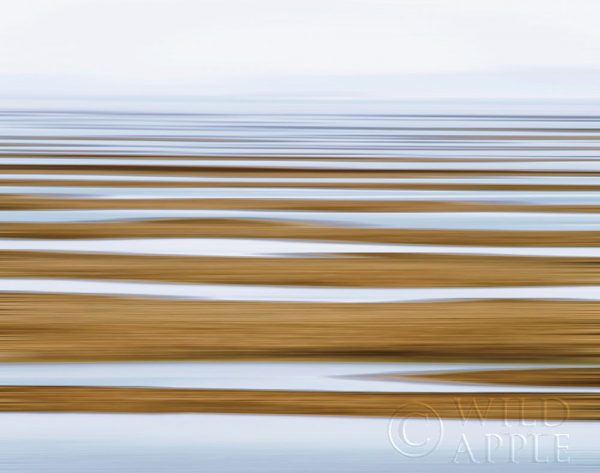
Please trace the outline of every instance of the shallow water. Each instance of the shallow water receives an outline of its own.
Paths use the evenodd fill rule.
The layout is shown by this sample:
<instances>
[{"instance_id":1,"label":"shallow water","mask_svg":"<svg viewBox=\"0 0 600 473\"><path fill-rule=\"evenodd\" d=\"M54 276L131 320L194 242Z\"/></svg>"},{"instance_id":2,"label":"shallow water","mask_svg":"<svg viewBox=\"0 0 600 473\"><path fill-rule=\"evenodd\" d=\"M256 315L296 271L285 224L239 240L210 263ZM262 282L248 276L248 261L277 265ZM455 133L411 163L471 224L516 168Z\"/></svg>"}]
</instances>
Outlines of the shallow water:
<instances>
[{"instance_id":1,"label":"shallow water","mask_svg":"<svg viewBox=\"0 0 600 473\"><path fill-rule=\"evenodd\" d=\"M405 161L401 162L387 161L351 161L335 160L287 159L271 160L249 159L240 160L232 159L143 159L121 158L93 158L89 159L67 158L51 158L7 157L0 159L0 165L37 166L54 166L58 169L62 166L112 166L116 167L131 166L160 166L177 168L182 167L211 168L257 168L294 169L361 170L373 170L406 171L422 170L447 171L515 171L558 172L570 173L581 172L600 172L600 161L588 160L538 161L520 161L448 162L427 162Z\"/></svg>"},{"instance_id":2,"label":"shallow water","mask_svg":"<svg viewBox=\"0 0 600 473\"><path fill-rule=\"evenodd\" d=\"M394 473L401 471L424 473L479 471L495 473L595 471L600 464L597 446L597 425L584 422L565 422L558 426L524 425L518 422L442 420L443 436L439 437L439 423L426 420L413 420L405 427L414 441L431 440L432 445L424 444L407 452L411 457L397 449L402 447L397 438L399 426L387 419L330 417L182 414L157 415L137 414L2 414L0 438L3 448L0 466L7 473L42 471L50 473L103 473L107 471L141 471L153 473L189 473L197 471L291 473L342 471L352 473L371 471ZM540 442L536 453L530 443L516 451L513 458L508 440L512 436L535 434L553 441L557 434L567 449L557 449L552 441ZM486 439L491 435L501 436L507 443L493 449L493 456L487 458ZM464 454L457 455L461 439L467 438L477 464Z\"/></svg>"},{"instance_id":3,"label":"shallow water","mask_svg":"<svg viewBox=\"0 0 600 473\"><path fill-rule=\"evenodd\" d=\"M334 212L288 211L220 210L209 210L133 209L115 209L111 210L0 210L0 222L26 223L31 222L42 223L95 222L126 221L163 219L243 219L300 222L310 222L336 226L412 229L455 230L582 231L600 231L600 214L594 213L509 212Z\"/></svg>"},{"instance_id":4,"label":"shallow water","mask_svg":"<svg viewBox=\"0 0 600 473\"><path fill-rule=\"evenodd\" d=\"M303 286L275 286L220 284L184 284L72 279L14 278L0 278L0 292L8 293L13 292L66 294L93 294L135 296L199 300L256 301L342 303L369 303L501 299L538 300L573 300L600 301L600 285L576 286L525 286L503 287L447 288L359 288Z\"/></svg>"},{"instance_id":5,"label":"shallow water","mask_svg":"<svg viewBox=\"0 0 600 473\"><path fill-rule=\"evenodd\" d=\"M542 205L600 205L600 191L492 191L400 190L354 189L277 188L237 188L233 187L211 188L140 188L112 187L10 186L0 186L0 194L19 194L74 198L112 199L275 199L336 201L337 200L376 201L424 201L469 202Z\"/></svg>"},{"instance_id":6,"label":"shallow water","mask_svg":"<svg viewBox=\"0 0 600 473\"><path fill-rule=\"evenodd\" d=\"M600 186L600 176L502 176L458 178L447 177L443 178L318 178L252 177L174 176L106 174L42 174L28 173L18 174L4 173L0 175L0 180L31 180L54 181L141 182L202 183L253 183L276 184L285 183L294 184L414 184L457 185L517 185L540 186L552 185L567 186Z\"/></svg>"},{"instance_id":7,"label":"shallow water","mask_svg":"<svg viewBox=\"0 0 600 473\"><path fill-rule=\"evenodd\" d=\"M275 102L271 107L259 101L242 102L235 104L204 102L194 104L196 109L212 113L194 113L186 103L177 103L172 109L175 113L138 112L140 105L127 109L113 101L107 105L113 109L94 113L89 103L81 110L7 110L0 114L0 128L4 133L0 142L4 155L15 152L40 153L89 153L123 156L141 154L180 156L192 155L211 156L227 155L240 156L416 156L450 158L468 156L524 157L553 156L570 158L596 156L600 143L597 116L592 114L560 115L569 104L553 104L558 113L536 112L531 104L517 104L518 113L502 113L502 106L486 104L437 103L418 107L413 103L367 104L371 110L366 112L364 103L337 101L307 103L302 100L289 103ZM155 101L152 106L168 108L164 104ZM251 113L234 113L240 111L251 109ZM471 108L460 115L454 113Z\"/></svg>"},{"instance_id":8,"label":"shallow water","mask_svg":"<svg viewBox=\"0 0 600 473\"><path fill-rule=\"evenodd\" d=\"M326 188L330 184L408 184L600 186L600 116L590 115L531 114L521 107L518 114L464 113L397 114L410 106L391 103L387 113L336 113L327 106L316 113L186 113L180 104L174 113L13 110L0 111L0 180L81 181L77 186L1 186L0 197L8 193L75 198L115 199L250 198L254 199L448 201L549 205L600 205L600 192L568 191L441 191ZM232 415L0 414L0 472L98 473L108 471L177 473L206 471L241 472L459 472L598 471L598 422L565 422L555 428L538 422L440 420L433 427L428 420L409 419L408 428L413 447L423 440L433 439L440 424L445 431L438 446L424 455L403 455L394 443L399 430L393 419ZM0 385L55 386L111 386L299 390L351 392L600 392L600 388L519 386L383 380L375 375L477 369L528 368L525 364L253 362L0 363ZM212 300L365 303L487 299L600 300L600 286L524 286L464 288L362 288L150 283L146 282L36 278L0 278L0 293L92 294L144 298ZM0 210L0 222L51 223L56 236L61 234L61 223L178 219L243 219L353 227L445 230L600 231L600 217L597 213L557 212L329 212L202 209L201 203L196 210ZM600 248L490 247L232 239L159 239L90 240L0 239L0 250L236 257L326 256L358 253L471 254L598 258ZM518 461L511 457L510 435L547 434L553 441L568 436L569 464L559 462L557 444L518 447ZM222 183L220 188L89 187L84 184L94 180L103 182ZM477 459L455 462L458 445L465 434ZM504 444L493 449L494 461L488 459L487 435L502 435ZM272 184L319 183L323 188L268 188ZM5 336L19 337L19 330L36 330L13 319L14 329ZM82 166L98 174L71 174L71 166ZM380 171L363 178L344 171ZM234 187L244 183L264 183L261 188ZM62 330L62 326L45 322L44 330ZM428 171L425 177L401 171ZM8 302L18 304L20 297L11 295ZM26 169L36 174L18 174ZM181 175L163 175L163 170Z\"/></svg>"},{"instance_id":9,"label":"shallow water","mask_svg":"<svg viewBox=\"0 0 600 473\"><path fill-rule=\"evenodd\" d=\"M345 363L323 362L206 362L152 362L40 363L0 363L0 385L45 386L89 386L160 387L175 388L307 391L363 392L533 392L543 393L572 392L600 392L600 387L569 387L515 386L409 380L378 380L377 376L386 374L407 375L421 373L434 373L458 371L566 367L577 365L554 365L451 363L371 363L352 362Z\"/></svg>"},{"instance_id":10,"label":"shallow water","mask_svg":"<svg viewBox=\"0 0 600 473\"><path fill-rule=\"evenodd\" d=\"M434 245L408 245L290 240L255 239L199 238L129 238L127 239L86 239L69 240L47 239L0 239L0 250L11 251L44 251L74 253L91 253L182 256L243 257L277 258L288 257L309 257L362 254L431 254L476 255L595 258L600 257L600 247L501 247Z\"/></svg>"}]
</instances>

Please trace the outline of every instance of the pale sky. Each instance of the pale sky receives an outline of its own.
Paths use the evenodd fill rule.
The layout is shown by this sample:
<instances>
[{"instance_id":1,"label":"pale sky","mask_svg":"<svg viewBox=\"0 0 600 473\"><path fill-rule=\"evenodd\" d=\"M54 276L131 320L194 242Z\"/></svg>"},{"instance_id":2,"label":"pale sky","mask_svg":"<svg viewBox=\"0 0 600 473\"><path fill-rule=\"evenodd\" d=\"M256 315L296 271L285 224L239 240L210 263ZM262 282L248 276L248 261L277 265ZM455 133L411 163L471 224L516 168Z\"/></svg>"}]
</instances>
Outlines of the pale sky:
<instances>
[{"instance_id":1,"label":"pale sky","mask_svg":"<svg viewBox=\"0 0 600 473\"><path fill-rule=\"evenodd\" d=\"M215 94L250 93L295 93L391 90L397 94L456 94L492 96L551 95L600 97L600 27L600 0L0 0L0 94L124 93Z\"/></svg>"}]
</instances>

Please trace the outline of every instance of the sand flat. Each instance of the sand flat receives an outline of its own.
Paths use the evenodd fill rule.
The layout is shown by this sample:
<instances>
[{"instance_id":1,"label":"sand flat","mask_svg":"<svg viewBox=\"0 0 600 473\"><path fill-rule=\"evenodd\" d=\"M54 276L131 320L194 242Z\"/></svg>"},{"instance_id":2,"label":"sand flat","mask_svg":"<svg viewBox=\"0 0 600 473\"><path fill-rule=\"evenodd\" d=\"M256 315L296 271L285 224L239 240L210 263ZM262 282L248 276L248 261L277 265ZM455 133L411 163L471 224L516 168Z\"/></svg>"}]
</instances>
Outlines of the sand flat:
<instances>
[{"instance_id":1,"label":"sand flat","mask_svg":"<svg viewBox=\"0 0 600 473\"><path fill-rule=\"evenodd\" d=\"M538 386L561 387L569 386L574 387L600 387L600 367L580 367L558 368L524 368L513 370L496 369L492 370L477 370L411 374L401 377L405 379L440 381L445 381L457 383L476 384L482 383L506 386ZM392 375L391 380L397 377Z\"/></svg>"},{"instance_id":2,"label":"sand flat","mask_svg":"<svg viewBox=\"0 0 600 473\"><path fill-rule=\"evenodd\" d=\"M563 247L581 247L600 246L600 231L544 231L448 230L442 231L417 229L338 228L315 224L250 220L228 219L201 219L182 218L167 220L154 220L123 222L78 222L72 223L58 222L54 223L44 222L3 223L0 227L0 238L54 238L58 239L71 238L178 238L272 238L293 240L300 239L308 239L328 241L365 242L411 244L442 244L446 245L509 246L544 247L550 246Z\"/></svg>"},{"instance_id":3,"label":"sand flat","mask_svg":"<svg viewBox=\"0 0 600 473\"><path fill-rule=\"evenodd\" d=\"M241 198L215 199L192 199L188 198L174 199L92 199L82 195L76 198L47 197L18 194L8 194L1 197L0 210L116 210L139 209L190 210L215 209L230 210L236 209L255 210L325 211L390 212L509 212L600 213L600 206L594 205L536 205L470 202L437 202L432 200L404 201L311 200L295 199L245 199Z\"/></svg>"},{"instance_id":4,"label":"sand flat","mask_svg":"<svg viewBox=\"0 0 600 473\"><path fill-rule=\"evenodd\" d=\"M0 278L72 278L226 284L341 286L370 288L391 287L461 287L599 285L600 281L600 258L554 258L550 257L406 254L356 255L325 258L319 257L290 258L173 256L86 254L51 252L0 251Z\"/></svg>"},{"instance_id":5,"label":"sand flat","mask_svg":"<svg viewBox=\"0 0 600 473\"><path fill-rule=\"evenodd\" d=\"M406 359L427 360L470 360L475 352L478 360L542 361L546 360L579 361L596 359L600 354L600 337L597 330L599 307L598 302L556 301L483 301L383 304L317 304L142 299L92 295L29 294L0 294L0 331L3 335L0 358L6 361L182 360L194 359L335 360L397 361Z\"/></svg>"},{"instance_id":6,"label":"sand flat","mask_svg":"<svg viewBox=\"0 0 600 473\"><path fill-rule=\"evenodd\" d=\"M307 392L228 390L205 390L145 388L87 387L2 386L0 390L0 412L91 412L114 413L225 413L307 415L389 417L394 416L428 414L433 410L441 417L448 419L463 419L476 418L509 420L527 418L563 421L600 420L600 395L588 393L556 393L550 394L512 393L359 393ZM422 412L415 411L415 404L421 405ZM473 409L474 405L487 407L483 410Z\"/></svg>"}]
</instances>

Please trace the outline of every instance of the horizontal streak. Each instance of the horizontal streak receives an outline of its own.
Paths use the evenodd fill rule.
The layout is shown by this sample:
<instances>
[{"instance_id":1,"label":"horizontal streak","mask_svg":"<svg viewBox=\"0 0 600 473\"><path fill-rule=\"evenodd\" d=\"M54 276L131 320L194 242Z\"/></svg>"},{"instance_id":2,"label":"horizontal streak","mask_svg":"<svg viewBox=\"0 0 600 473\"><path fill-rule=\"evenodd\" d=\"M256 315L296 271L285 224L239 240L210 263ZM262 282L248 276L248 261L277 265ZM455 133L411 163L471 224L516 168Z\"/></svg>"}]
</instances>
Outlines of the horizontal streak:
<instances>
[{"instance_id":1,"label":"horizontal streak","mask_svg":"<svg viewBox=\"0 0 600 473\"><path fill-rule=\"evenodd\" d=\"M224 199L106 199L37 196L22 194L11 194L2 196L2 210L65 210L69 211L84 210L108 211L113 210L150 210L191 211L208 210L313 212L385 212L419 213L430 212L458 212L531 213L596 214L600 213L600 205L544 205L514 204L491 202L487 203L456 201L432 201L412 200L408 201L394 200L321 200L228 198Z\"/></svg>"},{"instance_id":2,"label":"horizontal streak","mask_svg":"<svg viewBox=\"0 0 600 473\"><path fill-rule=\"evenodd\" d=\"M327 258L320 257L242 258L210 256L159 256L111 254L80 254L57 252L30 252L0 251L3 278L71 278L89 280L109 280L181 283L294 286L357 287L385 288L434 287L473 287L579 285L600 284L598 268L600 259L537 258L502 256L425 254L411 255L363 255Z\"/></svg>"},{"instance_id":3,"label":"horizontal streak","mask_svg":"<svg viewBox=\"0 0 600 473\"><path fill-rule=\"evenodd\" d=\"M358 361L441 360L472 361L474 352L481 361L505 362L509 360L535 362L551 359L570 363L586 361L598 362L600 351L600 336L598 329L599 302L569 301L498 301L408 302L388 304L355 304L207 301L117 296L13 293L0 295L0 331L3 335L0 354L5 361L33 361L38 362L61 361L217 360Z\"/></svg>"},{"instance_id":4,"label":"horizontal streak","mask_svg":"<svg viewBox=\"0 0 600 473\"><path fill-rule=\"evenodd\" d=\"M100 253L123 254L195 256L230 257L310 257L316 255L349 254L429 254L517 256L581 258L600 258L600 247L506 247L423 245L403 245L290 240L258 239L196 238L132 238L130 239L67 239L63 240L51 239L0 239L0 250L21 251L50 251L70 253Z\"/></svg>"},{"instance_id":5,"label":"horizontal streak","mask_svg":"<svg viewBox=\"0 0 600 473\"><path fill-rule=\"evenodd\" d=\"M465 426L480 428L478 435L471 438L484 438L483 418L504 420L491 432L498 432L501 424L508 430L507 420L512 420L522 434L531 435L532 423L525 424L523 419L540 419L535 428L540 433L536 437L550 437L549 431L557 431L569 438L574 437L591 452L595 451L592 442L595 438L593 430L583 428L588 424L597 428L593 423L569 423L564 421L599 420L600 395L596 393L402 393L339 392L259 390L214 390L170 388L46 386L0 386L0 412L137 413L222 413L384 417L388 429L391 418L399 425L401 419L417 417L416 422L429 420L432 412L441 418L460 420L454 425L453 440L464 438ZM195 458L194 464L201 464L202 460L215 458L215 445L204 440L207 434L212 441L215 428L222 435L222 427L211 426L209 430L198 431L197 436L205 441L195 444L191 435L168 452L178 452L173 464L178 465L181 459L182 445L192 445L195 453L201 445L208 443L210 447L202 458ZM244 450L255 452L265 444L264 419L272 426L274 421L264 418L255 418L254 432L245 433L245 438L252 438ZM273 470L273 462L273 451L281 450L283 429L290 429L290 418L286 417L278 430L277 442L268 450L268 465L259 471L289 471L290 458ZM307 447L319 446L314 458L323 459L323 445L332 445L323 439L315 440L317 434L307 429L302 432L306 436L302 444L302 455L306 455ZM52 453L43 455L45 465L56 456L57 445L68 444L69 460L81 442L79 435L76 440L52 443ZM140 457L152 457L152 467L142 471L155 471L156 459L148 451L155 453L158 445L172 446L173 434L158 443L152 442ZM365 444L363 440L357 442L356 435L359 425L343 422L353 435L352 452L361 451ZM224 444L231 445L232 438L236 439L235 446L239 448L239 427L229 427ZM124 428L127 434L107 456L127 445L131 451L131 430ZM547 444L540 449L544 458L556 452ZM384 442L386 429L381 424L379 432L371 434ZM442 453L453 452L454 442L450 441L440 449ZM221 457L217 467L209 467L206 471L222 470L223 461ZM591 468L598 462L589 463L591 456L579 454ZM293 442L289 443L298 449L298 432L294 431ZM452 462L452 453L442 462L437 454L439 465ZM524 450L520 456L530 461L531 452ZM395 463L390 459L380 471L394 471L385 467ZM380 459L383 450L381 446L373 452ZM179 417L172 425L179 429L182 421ZM514 426L510 423L510 431L503 433L514 435ZM138 448L145 443L139 438L135 443ZM345 419L335 418L337 428ZM309 417L305 419L314 426L315 418ZM95 440L93 445L106 445L106 441L99 442ZM365 471L365 468L348 470L345 466L344 471ZM418 426L426 432L430 424ZM328 440L340 438L338 434L333 434ZM40 442L37 434L33 446ZM339 440L333 449L339 451ZM169 469L160 471L174 471L170 462ZM110 438L114 439L116 433L111 431ZM229 447L226 455L232 456ZM140 466L137 457L134 465ZM25 451L31 456L30 447ZM567 427L569 434L562 433Z\"/></svg>"},{"instance_id":6,"label":"horizontal streak","mask_svg":"<svg viewBox=\"0 0 600 473\"><path fill-rule=\"evenodd\" d=\"M570 231L558 230L536 231L494 230L476 230L396 229L337 227L323 225L257 220L215 219L178 219L174 220L145 220L96 222L93 226L85 222L55 222L3 223L0 227L0 235L7 238L51 238L65 239L120 238L260 238L294 240L298 239L355 243L362 242L394 244L441 245L463 246L468 245L480 246L567 247L600 247L600 231Z\"/></svg>"},{"instance_id":7,"label":"horizontal streak","mask_svg":"<svg viewBox=\"0 0 600 473\"><path fill-rule=\"evenodd\" d=\"M0 386L84 386L107 387L157 387L205 389L273 390L301 391L376 392L600 392L600 388L594 387L544 386L498 386L482 384L455 384L451 382L427 382L427 376L462 374L466 376L479 370L500 370L518 375L521 369L559 368L563 369L574 368L581 365L485 364L413 363L380 363L284 362L204 362L36 363L0 363ZM412 381L403 381L401 377L413 375ZM393 381L384 380L386 376L393 376ZM425 383L418 380L421 375L425 377Z\"/></svg>"},{"instance_id":8,"label":"horizontal streak","mask_svg":"<svg viewBox=\"0 0 600 473\"><path fill-rule=\"evenodd\" d=\"M249 177L179 176L99 174L38 174L32 173L8 174L0 174L0 180L29 180L52 181L86 181L109 182L154 182L177 183L236 183L240 184L253 183L276 184L373 184L420 184L443 185L501 185L512 186L516 185L539 186L600 186L600 176L508 176L453 178L337 178L333 177L327 178L260 177Z\"/></svg>"},{"instance_id":9,"label":"horizontal streak","mask_svg":"<svg viewBox=\"0 0 600 473\"><path fill-rule=\"evenodd\" d=\"M504 162L500 161L480 162L413 162L327 161L322 161L307 159L264 160L256 159L235 160L201 159L146 159L124 158L98 158L90 159L68 158L23 158L0 157L0 165L50 165L54 167L79 165L88 166L110 166L183 167L250 168L293 169L338 169L361 170L434 170L445 171L449 170L468 171L540 171L571 172L600 172L600 162L569 159L557 162L521 161Z\"/></svg>"},{"instance_id":10,"label":"horizontal streak","mask_svg":"<svg viewBox=\"0 0 600 473\"><path fill-rule=\"evenodd\" d=\"M167 219L232 219L316 223L333 226L360 227L399 229L468 230L508 230L531 231L600 231L600 214L592 213L508 212L317 212L283 211L221 210L185 210L119 209L117 210L50 210L0 211L0 222L35 223L104 222Z\"/></svg>"},{"instance_id":11,"label":"horizontal streak","mask_svg":"<svg viewBox=\"0 0 600 473\"><path fill-rule=\"evenodd\" d=\"M567 300L600 301L600 286L551 286L458 288L362 288L286 286L271 286L220 284L181 284L107 281L67 279L19 278L0 278L0 292L9 293L14 292L76 294L92 294L136 296L198 300L297 302L350 303L370 303L491 299L508 300Z\"/></svg>"},{"instance_id":12,"label":"horizontal streak","mask_svg":"<svg viewBox=\"0 0 600 473\"><path fill-rule=\"evenodd\" d=\"M514 390L520 386L583 387L600 387L600 368L596 365L579 365L550 367L546 366L516 367L505 369L484 365L481 370L445 370L437 372L431 372L391 375L382 374L382 378L378 376L380 380L385 379L403 381L409 380L457 383L466 383L476 386L480 384L491 385L512 386Z\"/></svg>"},{"instance_id":13,"label":"horizontal streak","mask_svg":"<svg viewBox=\"0 0 600 473\"><path fill-rule=\"evenodd\" d=\"M247 188L233 187L211 188L172 188L158 187L152 188L128 187L71 187L49 186L0 186L0 194L14 194L56 196L71 198L85 198L118 200L141 199L267 199L284 200L345 200L368 201L431 201L454 202L475 202L544 205L600 205L600 191L485 191L481 190L465 191L433 190L390 190L368 189L284 188Z\"/></svg>"}]
</instances>

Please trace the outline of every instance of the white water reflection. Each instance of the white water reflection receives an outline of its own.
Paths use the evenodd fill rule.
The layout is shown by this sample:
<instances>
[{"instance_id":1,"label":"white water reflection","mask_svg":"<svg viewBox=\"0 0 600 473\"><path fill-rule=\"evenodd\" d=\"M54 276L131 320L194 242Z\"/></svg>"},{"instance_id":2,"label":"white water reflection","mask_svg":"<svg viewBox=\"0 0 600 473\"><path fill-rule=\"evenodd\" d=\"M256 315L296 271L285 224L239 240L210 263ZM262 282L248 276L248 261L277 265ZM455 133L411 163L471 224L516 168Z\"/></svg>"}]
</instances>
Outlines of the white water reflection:
<instances>
[{"instance_id":1,"label":"white water reflection","mask_svg":"<svg viewBox=\"0 0 600 473\"><path fill-rule=\"evenodd\" d=\"M332 189L322 188L248 188L233 187L211 188L175 188L161 187L157 188L93 187L26 186L0 186L0 194L15 194L38 195L73 198L112 199L259 199L323 200L327 201L346 200L369 201L429 201L547 205L600 205L600 191L493 191L475 190L471 191L431 190Z\"/></svg>"},{"instance_id":2,"label":"white water reflection","mask_svg":"<svg viewBox=\"0 0 600 473\"><path fill-rule=\"evenodd\" d=\"M600 387L579 387L559 386L555 387L494 385L479 383L457 383L428 380L391 380L379 379L380 375L410 375L425 373L461 372L479 370L508 370L512 369L580 367L582 365L563 365L451 363L303 362L220 362L198 361L194 362L110 362L80 363L0 363L0 385L39 386L107 386L169 388L255 390L362 392L535 392L544 393L567 392L600 392Z\"/></svg>"},{"instance_id":3,"label":"white water reflection","mask_svg":"<svg viewBox=\"0 0 600 473\"><path fill-rule=\"evenodd\" d=\"M5 110L0 114L1 154L21 153L47 155L87 154L123 157L141 155L166 156L274 156L359 158L363 156L390 157L433 157L443 159L457 159L468 157L487 159L554 157L561 159L597 157L599 144L597 107L595 103L551 102L435 102L377 101L345 99L313 99L304 96L300 99L271 98L200 100L167 100L155 96L152 101L123 98L112 100L50 101L50 110L40 110L39 100L23 110L23 99L16 102L17 109Z\"/></svg>"},{"instance_id":4,"label":"white water reflection","mask_svg":"<svg viewBox=\"0 0 600 473\"><path fill-rule=\"evenodd\" d=\"M329 473L333 472L362 473L369 471L384 473L407 471L418 473L471 472L504 473L586 471L596 471L600 461L597 448L598 422L566 422L554 427L538 422L531 426L519 422L443 420L444 437L429 454L410 459L395 449L389 438L390 419L300 416L201 414L111 414L1 413L0 418L1 467L5 473L27 473L43 471L47 473L104 473L108 471L163 473L219 472L230 473ZM494 449L491 461L487 461L486 439L490 434L507 438L518 435L543 437L560 435L568 448L559 452L551 441L540 443L536 458L532 454L532 445L519 449L513 462L508 445ZM427 420L410 420L410 433L420 439L434 434L434 427ZM465 435L468 440L477 464L463 454L455 461L458 446ZM569 457L569 464L558 462Z\"/></svg>"},{"instance_id":5,"label":"white water reflection","mask_svg":"<svg viewBox=\"0 0 600 473\"><path fill-rule=\"evenodd\" d=\"M4 173L0 175L0 180L32 180L55 181L86 181L109 182L155 182L178 183L253 183L276 184L381 184L423 184L446 185L515 185L546 186L550 185L561 186L600 186L600 176L525 176L502 176L455 178L450 177L442 178L331 178L255 177L172 176L160 175L87 174L48 174L26 173L18 174Z\"/></svg>"},{"instance_id":6,"label":"white water reflection","mask_svg":"<svg viewBox=\"0 0 600 473\"><path fill-rule=\"evenodd\" d=\"M600 231L600 213L587 213L517 212L324 212L302 211L225 210L165 209L112 209L108 210L0 210L0 222L29 223L61 223L126 221L164 219L244 219L315 223L336 226L386 228L405 229L462 230L512 230L535 231Z\"/></svg>"},{"instance_id":7,"label":"white water reflection","mask_svg":"<svg viewBox=\"0 0 600 473\"><path fill-rule=\"evenodd\" d=\"M129 158L91 158L87 159L54 157L50 158L12 157L0 157L0 165L35 166L44 165L59 168L63 166L140 166L151 167L158 166L171 167L250 168L307 169L356 170L424 170L447 171L533 171L542 172L547 171L571 173L578 172L600 172L600 161L586 160L540 161L527 160L517 161L465 161L424 162L410 161L399 162L389 161L363 161L355 160L347 161L303 159L281 159L277 160L251 159L155 159Z\"/></svg>"},{"instance_id":8,"label":"white water reflection","mask_svg":"<svg viewBox=\"0 0 600 473\"><path fill-rule=\"evenodd\" d=\"M122 239L0 239L0 251L33 251L79 253L90 253L185 256L281 258L286 257L316 257L320 255L390 254L427 254L517 256L585 258L600 258L600 247L496 247L474 246L432 245L413 245L293 240L217 238L129 238Z\"/></svg>"},{"instance_id":9,"label":"white water reflection","mask_svg":"<svg viewBox=\"0 0 600 473\"><path fill-rule=\"evenodd\" d=\"M297 302L344 303L369 303L497 299L544 300L573 300L600 301L600 285L578 286L525 286L454 288L373 288L351 287L282 286L219 284L184 284L71 279L29 278L0 278L0 292L54 293L67 294L96 294L122 296L134 296L201 300Z\"/></svg>"}]
</instances>

